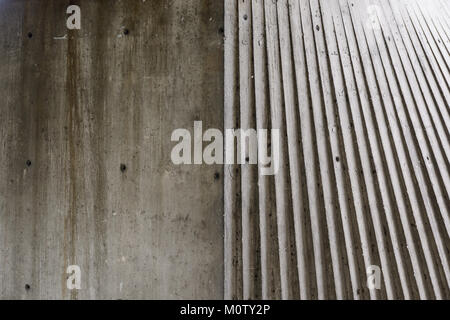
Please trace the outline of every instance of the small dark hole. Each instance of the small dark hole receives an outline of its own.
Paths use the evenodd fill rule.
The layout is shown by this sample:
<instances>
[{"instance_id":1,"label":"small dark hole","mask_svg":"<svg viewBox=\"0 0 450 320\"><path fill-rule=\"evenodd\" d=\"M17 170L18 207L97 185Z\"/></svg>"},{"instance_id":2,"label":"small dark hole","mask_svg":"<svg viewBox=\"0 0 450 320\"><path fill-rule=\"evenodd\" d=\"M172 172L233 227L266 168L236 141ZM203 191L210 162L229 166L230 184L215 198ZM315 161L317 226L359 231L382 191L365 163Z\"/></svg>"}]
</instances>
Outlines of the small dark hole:
<instances>
[{"instance_id":1,"label":"small dark hole","mask_svg":"<svg viewBox=\"0 0 450 320\"><path fill-rule=\"evenodd\" d=\"M246 157L245 160L247 164L249 161L249 157Z\"/></svg>"},{"instance_id":2,"label":"small dark hole","mask_svg":"<svg viewBox=\"0 0 450 320\"><path fill-rule=\"evenodd\" d=\"M214 179L217 180L220 178L220 173L218 172L217 171L214 175Z\"/></svg>"},{"instance_id":3,"label":"small dark hole","mask_svg":"<svg viewBox=\"0 0 450 320\"><path fill-rule=\"evenodd\" d=\"M27 38L32 38L33 34L30 32L28 32L27 36L29 37Z\"/></svg>"},{"instance_id":4,"label":"small dark hole","mask_svg":"<svg viewBox=\"0 0 450 320\"><path fill-rule=\"evenodd\" d=\"M247 20L248 18L249 17L245 14L243 17L244 20Z\"/></svg>"},{"instance_id":5,"label":"small dark hole","mask_svg":"<svg viewBox=\"0 0 450 320\"><path fill-rule=\"evenodd\" d=\"M30 290L31 286L29 284L25 284L25 288L27 291Z\"/></svg>"},{"instance_id":6,"label":"small dark hole","mask_svg":"<svg viewBox=\"0 0 450 320\"><path fill-rule=\"evenodd\" d=\"M27 159L26 164L29 168L30 167L32 163L29 159L28 161Z\"/></svg>"},{"instance_id":7,"label":"small dark hole","mask_svg":"<svg viewBox=\"0 0 450 320\"><path fill-rule=\"evenodd\" d=\"M121 164L120 167L121 172L125 172L127 168L125 164Z\"/></svg>"},{"instance_id":8,"label":"small dark hole","mask_svg":"<svg viewBox=\"0 0 450 320\"><path fill-rule=\"evenodd\" d=\"M316 30L319 31L320 29L319 25L316 25Z\"/></svg>"},{"instance_id":9,"label":"small dark hole","mask_svg":"<svg viewBox=\"0 0 450 320\"><path fill-rule=\"evenodd\" d=\"M225 33L224 32L224 28L222 27L221 27L218 29L218 33L221 34Z\"/></svg>"},{"instance_id":10,"label":"small dark hole","mask_svg":"<svg viewBox=\"0 0 450 320\"><path fill-rule=\"evenodd\" d=\"M338 157L335 158L337 163L338 162L340 161L340 158Z\"/></svg>"},{"instance_id":11,"label":"small dark hole","mask_svg":"<svg viewBox=\"0 0 450 320\"><path fill-rule=\"evenodd\" d=\"M128 35L129 34L129 30L128 29L124 29L123 33L125 34L123 35Z\"/></svg>"}]
</instances>

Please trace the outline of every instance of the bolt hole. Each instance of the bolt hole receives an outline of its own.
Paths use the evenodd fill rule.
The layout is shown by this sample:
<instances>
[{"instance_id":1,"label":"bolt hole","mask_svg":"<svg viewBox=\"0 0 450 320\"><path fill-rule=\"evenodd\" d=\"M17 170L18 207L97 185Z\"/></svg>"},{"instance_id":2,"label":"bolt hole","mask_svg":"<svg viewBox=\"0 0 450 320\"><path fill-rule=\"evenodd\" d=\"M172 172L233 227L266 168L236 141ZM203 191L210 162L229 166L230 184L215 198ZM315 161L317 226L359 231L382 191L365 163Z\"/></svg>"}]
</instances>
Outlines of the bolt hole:
<instances>
[{"instance_id":1,"label":"bolt hole","mask_svg":"<svg viewBox=\"0 0 450 320\"><path fill-rule=\"evenodd\" d=\"M28 32L27 36L29 37L27 38L32 38L33 34L30 32Z\"/></svg>"},{"instance_id":2,"label":"bolt hole","mask_svg":"<svg viewBox=\"0 0 450 320\"><path fill-rule=\"evenodd\" d=\"M125 34L123 35L128 35L129 34L129 30L128 29L124 29L123 33Z\"/></svg>"},{"instance_id":3,"label":"bolt hole","mask_svg":"<svg viewBox=\"0 0 450 320\"><path fill-rule=\"evenodd\" d=\"M316 25L316 30L319 31L320 29L319 25Z\"/></svg>"},{"instance_id":4,"label":"bolt hole","mask_svg":"<svg viewBox=\"0 0 450 320\"><path fill-rule=\"evenodd\" d=\"M214 179L217 180L220 178L220 173L218 172L217 171L214 175Z\"/></svg>"},{"instance_id":5,"label":"bolt hole","mask_svg":"<svg viewBox=\"0 0 450 320\"><path fill-rule=\"evenodd\" d=\"M32 163L29 159L28 161L27 159L26 164L29 168L30 167Z\"/></svg>"},{"instance_id":6,"label":"bolt hole","mask_svg":"<svg viewBox=\"0 0 450 320\"><path fill-rule=\"evenodd\" d=\"M25 290L27 290L27 291L31 289L31 286L29 284L25 284Z\"/></svg>"},{"instance_id":7,"label":"bolt hole","mask_svg":"<svg viewBox=\"0 0 450 320\"><path fill-rule=\"evenodd\" d=\"M248 18L249 17L245 14L243 17L244 20L247 20Z\"/></svg>"},{"instance_id":8,"label":"bolt hole","mask_svg":"<svg viewBox=\"0 0 450 320\"><path fill-rule=\"evenodd\" d=\"M335 158L336 162L339 162L341 160L339 159L341 158L337 157Z\"/></svg>"},{"instance_id":9,"label":"bolt hole","mask_svg":"<svg viewBox=\"0 0 450 320\"><path fill-rule=\"evenodd\" d=\"M218 29L218 33L221 34L225 33L224 32L224 28L222 27L221 27Z\"/></svg>"},{"instance_id":10,"label":"bolt hole","mask_svg":"<svg viewBox=\"0 0 450 320\"><path fill-rule=\"evenodd\" d=\"M125 164L121 164L120 166L120 170L121 172L125 172L127 169L126 165Z\"/></svg>"}]
</instances>

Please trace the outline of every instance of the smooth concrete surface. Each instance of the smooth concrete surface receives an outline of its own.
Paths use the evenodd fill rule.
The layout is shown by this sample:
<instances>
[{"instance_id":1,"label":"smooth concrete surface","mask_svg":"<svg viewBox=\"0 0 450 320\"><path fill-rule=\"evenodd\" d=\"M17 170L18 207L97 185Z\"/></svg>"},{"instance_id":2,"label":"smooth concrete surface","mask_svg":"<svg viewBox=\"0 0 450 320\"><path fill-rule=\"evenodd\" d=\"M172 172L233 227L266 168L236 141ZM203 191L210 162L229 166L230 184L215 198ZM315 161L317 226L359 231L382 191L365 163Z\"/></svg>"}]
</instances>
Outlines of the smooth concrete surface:
<instances>
[{"instance_id":1,"label":"smooth concrete surface","mask_svg":"<svg viewBox=\"0 0 450 320\"><path fill-rule=\"evenodd\" d=\"M172 146L171 133L176 127L192 130L195 119L203 121L203 127L223 129L223 3L215 0L82 0L78 1L22 0L0 0L0 299L205 299L223 298L223 179L221 166L191 165L173 165L170 158ZM81 7L81 30L66 29L66 10L70 3ZM68 290L66 268L70 265L79 265L81 269L81 290Z\"/></svg>"}]
</instances>

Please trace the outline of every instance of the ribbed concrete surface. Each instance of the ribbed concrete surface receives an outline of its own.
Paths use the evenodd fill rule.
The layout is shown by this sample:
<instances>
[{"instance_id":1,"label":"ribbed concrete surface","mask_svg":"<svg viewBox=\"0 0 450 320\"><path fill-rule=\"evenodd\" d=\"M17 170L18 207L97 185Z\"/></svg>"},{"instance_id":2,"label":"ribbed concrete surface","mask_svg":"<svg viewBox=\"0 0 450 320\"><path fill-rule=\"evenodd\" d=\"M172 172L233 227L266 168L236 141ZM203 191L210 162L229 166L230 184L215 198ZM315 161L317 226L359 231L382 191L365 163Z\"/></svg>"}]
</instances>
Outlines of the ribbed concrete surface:
<instances>
[{"instance_id":1,"label":"ribbed concrete surface","mask_svg":"<svg viewBox=\"0 0 450 320\"><path fill-rule=\"evenodd\" d=\"M281 170L274 176L260 176L255 165L225 166L225 298L344 299L450 299L449 238L450 227L449 208L450 178L449 174L450 32L450 3L445 0L348 0L241 0L225 0L225 128L277 128L281 130ZM366 269L372 265L380 266L382 273L382 285L380 290L368 290Z\"/></svg>"}]
</instances>

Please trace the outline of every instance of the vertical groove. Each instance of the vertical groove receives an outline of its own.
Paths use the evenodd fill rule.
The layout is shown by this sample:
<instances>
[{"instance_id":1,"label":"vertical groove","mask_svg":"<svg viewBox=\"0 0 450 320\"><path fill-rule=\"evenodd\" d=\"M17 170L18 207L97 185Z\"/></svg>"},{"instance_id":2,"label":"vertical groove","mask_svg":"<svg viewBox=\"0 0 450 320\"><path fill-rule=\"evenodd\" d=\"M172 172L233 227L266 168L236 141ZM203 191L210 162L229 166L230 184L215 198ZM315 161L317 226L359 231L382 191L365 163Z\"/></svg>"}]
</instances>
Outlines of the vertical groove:
<instances>
[{"instance_id":1,"label":"vertical groove","mask_svg":"<svg viewBox=\"0 0 450 320\"><path fill-rule=\"evenodd\" d=\"M224 270L224 295L225 299L238 299L242 298L241 249L241 233L239 209L240 177L240 168L228 159L225 159L224 172ZM237 10L237 2L233 0L226 0L224 10L225 15L224 20L224 31L225 35L224 46L224 63L225 67L224 74L224 126L225 130L233 129L239 127L238 74L239 76L238 59ZM233 147L228 145L229 141L225 140L224 145L225 151Z\"/></svg>"},{"instance_id":2,"label":"vertical groove","mask_svg":"<svg viewBox=\"0 0 450 320\"><path fill-rule=\"evenodd\" d=\"M268 71L269 76L271 123L273 129L277 129L280 133L279 158L280 167L275 176L276 209L277 215L278 236L280 265L281 293L283 299L292 299L295 283L292 282L292 264L289 251L291 246L289 235L289 225L287 225L288 207L287 200L288 202L285 166L286 162L285 157L285 138L283 112L282 108L283 104L280 61L280 52L278 38L278 34L277 11L276 4L271 1L265 1L266 32L267 36L267 41Z\"/></svg>"},{"instance_id":3,"label":"vertical groove","mask_svg":"<svg viewBox=\"0 0 450 320\"><path fill-rule=\"evenodd\" d=\"M228 12L239 12L239 26L225 43L226 67L226 113L230 126L259 129L278 129L280 133L279 149L273 139L266 145L273 157L278 149L279 171L272 176L260 175L265 164L259 163L252 172L248 163L243 165L239 181L242 186L242 202L226 204L226 224L237 234L226 233L226 288L235 293L243 289L243 298L291 299L448 299L450 295L449 243L450 223L449 209L450 185L450 41L449 6L445 1L345 0L229 0ZM230 240L241 241L243 251L235 265L231 265L232 255L239 250ZM369 288L374 270L381 270L380 287ZM229 196L233 188L230 179L225 181ZM237 228L241 215L242 236ZM238 279L240 265L244 279ZM241 86L232 85L239 77ZM244 13L249 19L241 21ZM266 142L258 141L259 148Z\"/></svg>"},{"instance_id":4,"label":"vertical groove","mask_svg":"<svg viewBox=\"0 0 450 320\"><path fill-rule=\"evenodd\" d=\"M307 276L306 259L306 250L302 237L306 232L304 223L304 209L301 188L302 183L301 181L299 159L300 161L299 144L298 137L299 135L296 116L296 106L294 94L294 80L291 51L290 30L288 12L288 4L286 0L277 1L278 15L281 56L281 60L285 107L288 147L288 151L292 197L294 224L297 253L298 276L301 290L300 289L301 298L306 299L308 295L307 288L304 284L308 282Z\"/></svg>"}]
</instances>

